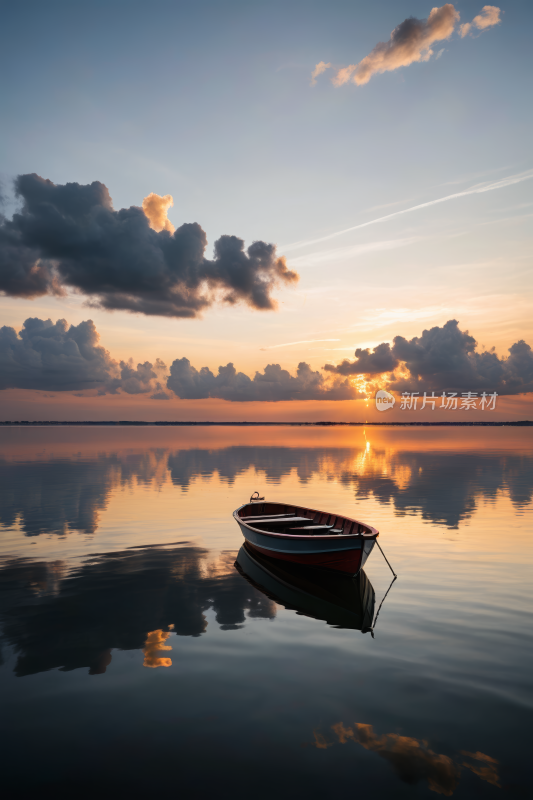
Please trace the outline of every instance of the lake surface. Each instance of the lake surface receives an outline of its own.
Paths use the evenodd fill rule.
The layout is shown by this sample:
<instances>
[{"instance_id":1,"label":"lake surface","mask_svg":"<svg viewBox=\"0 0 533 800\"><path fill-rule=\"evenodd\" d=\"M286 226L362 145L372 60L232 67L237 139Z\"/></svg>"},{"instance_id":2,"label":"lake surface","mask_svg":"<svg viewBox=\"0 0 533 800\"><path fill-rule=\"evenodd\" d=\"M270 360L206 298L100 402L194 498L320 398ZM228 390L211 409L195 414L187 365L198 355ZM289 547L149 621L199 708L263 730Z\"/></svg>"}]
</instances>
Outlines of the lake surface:
<instances>
[{"instance_id":1,"label":"lake surface","mask_svg":"<svg viewBox=\"0 0 533 800\"><path fill-rule=\"evenodd\" d=\"M0 645L2 787L8 797L102 797L122 795L243 798L322 798L336 795L367 798L533 797L530 761L533 700L532 562L533 430L507 428L459 429L359 428L279 428L44 428L0 429ZM377 547L360 578L337 589L330 576L310 575L305 588L278 580L243 555L241 534L231 515L256 490L269 499L329 510L368 522L380 530L379 542L398 576L396 582Z\"/></svg>"}]
</instances>

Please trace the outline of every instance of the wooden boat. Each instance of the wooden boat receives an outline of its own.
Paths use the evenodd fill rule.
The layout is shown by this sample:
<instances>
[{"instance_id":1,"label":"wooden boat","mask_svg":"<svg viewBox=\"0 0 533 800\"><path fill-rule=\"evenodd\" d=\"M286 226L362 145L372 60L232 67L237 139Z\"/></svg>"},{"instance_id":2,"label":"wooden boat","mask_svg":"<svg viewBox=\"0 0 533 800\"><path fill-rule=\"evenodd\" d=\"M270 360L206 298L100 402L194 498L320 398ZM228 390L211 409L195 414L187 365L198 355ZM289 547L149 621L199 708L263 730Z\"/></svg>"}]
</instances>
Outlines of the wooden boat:
<instances>
[{"instance_id":1,"label":"wooden boat","mask_svg":"<svg viewBox=\"0 0 533 800\"><path fill-rule=\"evenodd\" d=\"M372 630L375 604L375 592L363 569L357 576L349 575L281 560L260 553L246 541L240 549L234 566L247 581L277 603L302 615L325 621L331 626L361 631L365 633Z\"/></svg>"},{"instance_id":2,"label":"wooden boat","mask_svg":"<svg viewBox=\"0 0 533 800\"><path fill-rule=\"evenodd\" d=\"M246 541L262 554L275 558L306 565L330 569L356 576L369 557L379 533L375 528L354 519L300 506L273 502L264 502L264 498L252 497L249 503L243 505L232 513L239 525Z\"/></svg>"}]
</instances>

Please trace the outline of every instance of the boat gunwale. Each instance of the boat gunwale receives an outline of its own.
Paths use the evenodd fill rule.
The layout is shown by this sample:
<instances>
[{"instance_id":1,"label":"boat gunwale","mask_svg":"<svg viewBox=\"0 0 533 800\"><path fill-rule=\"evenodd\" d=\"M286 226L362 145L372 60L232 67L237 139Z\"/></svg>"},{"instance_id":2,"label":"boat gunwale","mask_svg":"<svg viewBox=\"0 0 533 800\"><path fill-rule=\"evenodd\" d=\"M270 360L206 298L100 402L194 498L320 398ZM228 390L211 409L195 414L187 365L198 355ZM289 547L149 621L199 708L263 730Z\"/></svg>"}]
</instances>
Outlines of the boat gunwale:
<instances>
[{"instance_id":1,"label":"boat gunwale","mask_svg":"<svg viewBox=\"0 0 533 800\"><path fill-rule=\"evenodd\" d=\"M244 524L246 528L264 535L276 538L281 538L293 540L328 540L334 537L342 536L346 541L363 539L368 540L376 540L379 535L379 531L367 523L342 515L337 515L344 519L364 526L372 532L360 532L348 534L333 534L329 533L321 534L297 534L279 533L261 530L245 522L245 518L239 516L238 512L252 503L248 502L243 504L233 512L234 519L240 524ZM306 509L315 513L331 513L315 509ZM276 501L267 501L273 504L282 505L291 505L284 503L276 503ZM294 509L299 507L293 505ZM301 506L302 509L306 506Z\"/></svg>"}]
</instances>

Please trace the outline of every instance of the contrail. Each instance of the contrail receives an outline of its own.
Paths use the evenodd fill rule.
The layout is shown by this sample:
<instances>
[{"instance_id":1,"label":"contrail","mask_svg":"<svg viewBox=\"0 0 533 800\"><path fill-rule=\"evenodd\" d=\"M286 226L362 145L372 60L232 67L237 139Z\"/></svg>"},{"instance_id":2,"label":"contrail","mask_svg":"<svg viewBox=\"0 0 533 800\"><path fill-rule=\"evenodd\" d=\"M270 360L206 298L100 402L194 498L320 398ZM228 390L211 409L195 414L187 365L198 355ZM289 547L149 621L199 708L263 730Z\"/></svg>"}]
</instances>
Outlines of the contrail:
<instances>
[{"instance_id":1,"label":"contrail","mask_svg":"<svg viewBox=\"0 0 533 800\"><path fill-rule=\"evenodd\" d=\"M297 242L289 245L280 245L278 249L285 252L301 248L313 244L322 242L340 236L349 232L367 227L413 211L449 201L453 199L470 195L483 193L506 187L533 178L533 169L531 169L485 185L477 185L466 190L433 200L366 222L344 229L316 239Z\"/></svg>"}]
</instances>

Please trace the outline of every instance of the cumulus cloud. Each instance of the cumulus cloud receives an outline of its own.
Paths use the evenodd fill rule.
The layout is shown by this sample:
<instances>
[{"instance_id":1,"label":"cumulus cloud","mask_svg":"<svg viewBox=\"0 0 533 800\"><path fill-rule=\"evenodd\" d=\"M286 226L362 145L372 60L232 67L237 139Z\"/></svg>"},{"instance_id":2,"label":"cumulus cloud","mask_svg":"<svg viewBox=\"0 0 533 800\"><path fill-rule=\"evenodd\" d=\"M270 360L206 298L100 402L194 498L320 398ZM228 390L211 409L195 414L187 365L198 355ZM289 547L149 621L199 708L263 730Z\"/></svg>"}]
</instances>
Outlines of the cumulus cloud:
<instances>
[{"instance_id":1,"label":"cumulus cloud","mask_svg":"<svg viewBox=\"0 0 533 800\"><path fill-rule=\"evenodd\" d=\"M257 371L253 379L243 373L237 371L232 363L219 367L216 376L207 366L197 370L186 357L174 361L170 368L170 375L167 381L167 388L183 399L217 398L237 402L262 401L274 402L286 400L349 400L364 397L350 383L347 379L343 380L337 377L327 378L318 371L313 371L309 365L302 361L298 366L296 376L292 375L277 364L268 364L262 372Z\"/></svg>"},{"instance_id":2,"label":"cumulus cloud","mask_svg":"<svg viewBox=\"0 0 533 800\"><path fill-rule=\"evenodd\" d=\"M163 388L160 383L156 383L156 391L150 397L150 399L159 400L169 400L172 396L162 390Z\"/></svg>"},{"instance_id":3,"label":"cumulus cloud","mask_svg":"<svg viewBox=\"0 0 533 800\"><path fill-rule=\"evenodd\" d=\"M315 67L312 73L310 85L314 87L317 83L317 77L321 74L327 69L331 67L331 62L325 63L324 61L320 61Z\"/></svg>"},{"instance_id":4,"label":"cumulus cloud","mask_svg":"<svg viewBox=\"0 0 533 800\"><path fill-rule=\"evenodd\" d=\"M449 320L442 328L436 327L423 331L422 336L408 340L400 336L395 337L392 351L399 361L403 361L409 375L404 379L400 378L392 384L392 388L402 391L416 391L426 384L434 391L488 391L511 395L533 390L533 353L530 346L521 340L510 347L508 358L499 358L494 351L476 352L477 342L467 331L460 331L457 320Z\"/></svg>"},{"instance_id":5,"label":"cumulus cloud","mask_svg":"<svg viewBox=\"0 0 533 800\"><path fill-rule=\"evenodd\" d=\"M379 373L393 373L384 379L388 389L399 392L468 392L497 392L503 395L512 395L533 391L533 351L525 341L521 340L509 347L509 357L501 358L493 351L478 352L476 339L466 331L460 331L457 320L450 320L441 327L436 326L409 340L401 336L395 336L392 347L388 342L379 345L371 351L358 349L355 353L357 360L353 362L345 360L338 365L325 365L324 370L340 376L359 375L375 376Z\"/></svg>"},{"instance_id":6,"label":"cumulus cloud","mask_svg":"<svg viewBox=\"0 0 533 800\"><path fill-rule=\"evenodd\" d=\"M151 228L158 232L166 230L173 234L175 230L167 215L168 209L173 206L173 197L169 194L164 196L160 196L154 193L150 193L143 201L142 205L143 211L148 219Z\"/></svg>"},{"instance_id":7,"label":"cumulus cloud","mask_svg":"<svg viewBox=\"0 0 533 800\"><path fill-rule=\"evenodd\" d=\"M368 55L357 64L341 68L331 81L338 87L351 80L358 85L367 84L373 75L398 69L416 62L427 61L434 54L430 46L436 42L449 39L459 19L459 14L451 3L446 3L440 8L434 7L426 20L421 20L411 17L406 19L393 30L388 42L379 42Z\"/></svg>"},{"instance_id":8,"label":"cumulus cloud","mask_svg":"<svg viewBox=\"0 0 533 800\"><path fill-rule=\"evenodd\" d=\"M369 375L373 375L391 372L397 367L398 361L393 354L389 343L381 343L370 352L370 349L356 349L355 355L358 361L350 362L345 358L341 364L335 366L328 364L324 366L324 370L345 376L362 374Z\"/></svg>"},{"instance_id":9,"label":"cumulus cloud","mask_svg":"<svg viewBox=\"0 0 533 800\"><path fill-rule=\"evenodd\" d=\"M242 302L255 309L268 310L277 306L271 294L276 286L294 284L299 276L287 268L284 258L277 256L275 246L261 241L254 242L245 250L243 239L225 234L214 243L214 259L206 259L207 236L198 223L185 223L173 232L165 221L170 197L148 196L146 204L147 213L137 206L115 211L107 188L103 183L57 185L34 174L19 175L15 182L16 193L22 201L22 208L10 220L0 215L0 291L9 296L32 297L73 289L87 296L91 305L109 310L118 309L150 315L177 317L195 317L218 301L234 304Z\"/></svg>"},{"instance_id":10,"label":"cumulus cloud","mask_svg":"<svg viewBox=\"0 0 533 800\"><path fill-rule=\"evenodd\" d=\"M77 393L95 389L99 395L125 393L132 395L148 395L155 400L169 400L174 395L184 400L216 398L234 402L300 400L353 400L366 398L352 377L363 375L371 385L397 392L497 392L502 395L514 395L533 391L533 350L523 339L510 346L508 357L500 358L493 350L478 352L476 340L466 331L460 331L457 320L451 320L441 327L434 327L411 339L396 335L392 344L384 342L371 349L357 348L355 361L344 360L338 365L326 364L322 371L313 369L306 362L300 362L294 375L277 364L269 364L252 377L236 370L232 363L219 367L216 374L206 367L197 370L186 357L174 360L169 370L161 359L136 363L132 359L117 361L99 343L99 335L91 319L71 326L64 320L53 321L28 318L19 333L7 326L0 328L0 390L14 388L48 391L69 391Z\"/></svg>"},{"instance_id":11,"label":"cumulus cloud","mask_svg":"<svg viewBox=\"0 0 533 800\"><path fill-rule=\"evenodd\" d=\"M98 344L99 336L91 319L71 326L64 320L53 321L29 317L18 335L13 328L5 326L0 329L0 389L16 388L61 391L69 391L100 388L119 377L118 365L111 357L108 351Z\"/></svg>"},{"instance_id":12,"label":"cumulus cloud","mask_svg":"<svg viewBox=\"0 0 533 800\"><path fill-rule=\"evenodd\" d=\"M99 395L125 393L132 395L148 395L155 400L170 400L173 394L182 399L220 398L231 401L330 400L348 400L363 397L346 378L314 371L305 362L299 363L295 377L275 363L267 365L263 372L257 371L253 379L237 371L231 363L220 367L216 376L206 367L198 370L185 358L174 360L169 372L165 363L159 358L154 362L134 363L133 359L117 361L99 343L99 335L92 320L69 326L65 320L52 321L30 318L25 321L19 334L11 327L0 327L0 390L14 388L44 391L70 391L78 394L87 390L96 390Z\"/></svg>"},{"instance_id":13,"label":"cumulus cloud","mask_svg":"<svg viewBox=\"0 0 533 800\"><path fill-rule=\"evenodd\" d=\"M162 360L157 359L155 365L147 361L143 363L138 363L135 368L134 361L130 358L127 362L121 361L119 367L120 375L115 379L111 380L102 388L101 393L114 393L120 390L132 395L148 393L152 391L161 394L163 391L160 381L167 370L166 366ZM160 395L154 399L163 399Z\"/></svg>"},{"instance_id":14,"label":"cumulus cloud","mask_svg":"<svg viewBox=\"0 0 533 800\"><path fill-rule=\"evenodd\" d=\"M462 38L463 38L469 33L471 33L472 27L482 30L495 26L501 22L501 11L500 7L485 5L482 10L481 13L474 18L471 23L466 23L460 26L459 31Z\"/></svg>"},{"instance_id":15,"label":"cumulus cloud","mask_svg":"<svg viewBox=\"0 0 533 800\"><path fill-rule=\"evenodd\" d=\"M13 328L5 326L0 329L0 390L13 388L30 389L45 391L71 391L98 390L99 394L116 393L120 390L129 394L138 394L152 392L166 394L161 384L166 378L167 366L158 358L154 364L146 362L135 367L132 360L117 362L103 346L99 345L99 335L92 320L83 321L78 325L69 325L64 319L55 321L30 318L25 321L19 335Z\"/></svg>"}]
</instances>

